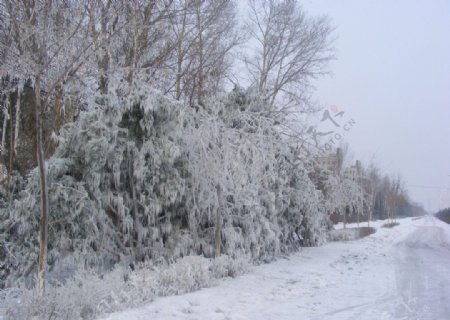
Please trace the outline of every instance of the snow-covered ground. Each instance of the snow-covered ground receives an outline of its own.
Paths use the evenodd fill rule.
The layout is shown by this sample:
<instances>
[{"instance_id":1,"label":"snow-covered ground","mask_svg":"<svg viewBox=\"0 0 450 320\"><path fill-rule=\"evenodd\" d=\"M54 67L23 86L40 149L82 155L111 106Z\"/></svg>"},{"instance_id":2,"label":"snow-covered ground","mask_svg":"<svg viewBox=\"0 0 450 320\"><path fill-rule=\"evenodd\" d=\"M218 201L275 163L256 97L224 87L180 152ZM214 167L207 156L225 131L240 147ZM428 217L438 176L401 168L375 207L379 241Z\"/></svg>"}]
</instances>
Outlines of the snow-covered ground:
<instances>
[{"instance_id":1,"label":"snow-covered ground","mask_svg":"<svg viewBox=\"0 0 450 320\"><path fill-rule=\"evenodd\" d=\"M418 219L409 218L400 220L400 225L390 229L380 228L381 222L372 223L377 229L376 233L357 241L341 242L333 242L317 248L307 248L285 259L280 259L273 263L256 267L249 274L221 281L218 286L183 295L160 298L143 307L110 315L103 320L185 319L334 319L421 319L450 320L450 226L430 216Z\"/></svg>"}]
</instances>

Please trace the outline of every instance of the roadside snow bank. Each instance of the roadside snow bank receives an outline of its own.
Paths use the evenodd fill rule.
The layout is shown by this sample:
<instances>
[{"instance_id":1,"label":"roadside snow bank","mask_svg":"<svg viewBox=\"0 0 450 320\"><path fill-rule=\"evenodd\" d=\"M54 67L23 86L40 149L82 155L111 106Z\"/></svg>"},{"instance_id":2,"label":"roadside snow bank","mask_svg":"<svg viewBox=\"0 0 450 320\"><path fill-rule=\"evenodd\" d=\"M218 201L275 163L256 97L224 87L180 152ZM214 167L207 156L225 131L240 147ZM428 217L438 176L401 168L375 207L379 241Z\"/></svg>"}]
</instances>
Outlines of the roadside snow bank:
<instances>
[{"instance_id":1,"label":"roadside snow bank","mask_svg":"<svg viewBox=\"0 0 450 320\"><path fill-rule=\"evenodd\" d=\"M52 286L48 285L46 289L46 295L44 300L38 300L34 290L30 290L17 288L0 291L0 311L4 308L4 315L0 315L0 319L10 320L27 320L36 318L43 319L64 319L68 320L89 319L94 319L109 313L139 306L151 301L156 297L183 294L216 284L217 279L228 277L233 277L245 272L250 266L247 258L233 259L224 255L217 259L208 259L197 256L187 256L171 264L164 263L143 265L134 271L123 267L117 267L114 271L101 275L86 271L76 273L74 277L64 283Z\"/></svg>"},{"instance_id":2,"label":"roadside snow bank","mask_svg":"<svg viewBox=\"0 0 450 320\"><path fill-rule=\"evenodd\" d=\"M328 241L348 241L360 239L376 232L376 229L372 227L355 227L357 228L353 228L339 229L331 230L328 234Z\"/></svg>"}]
</instances>

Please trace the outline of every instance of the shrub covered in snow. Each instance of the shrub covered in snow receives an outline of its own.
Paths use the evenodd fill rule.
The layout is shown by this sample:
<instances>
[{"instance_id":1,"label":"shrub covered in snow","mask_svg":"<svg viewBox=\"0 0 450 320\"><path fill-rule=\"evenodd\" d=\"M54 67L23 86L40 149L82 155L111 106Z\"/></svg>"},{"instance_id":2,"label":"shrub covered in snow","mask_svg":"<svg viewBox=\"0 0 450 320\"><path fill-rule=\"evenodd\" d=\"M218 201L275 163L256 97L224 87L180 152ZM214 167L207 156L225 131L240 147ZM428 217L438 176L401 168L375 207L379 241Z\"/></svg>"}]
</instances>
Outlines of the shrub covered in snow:
<instances>
[{"instance_id":1,"label":"shrub covered in snow","mask_svg":"<svg viewBox=\"0 0 450 320\"><path fill-rule=\"evenodd\" d=\"M208 287L216 283L218 279L229 276L236 276L245 272L249 266L248 261L243 256L239 259L232 259L224 255L217 259L208 259L197 256L187 256L174 263L169 263L162 261L153 263L149 262L141 264L134 270L120 266L101 276L91 271L77 271L74 276L63 283L56 283L47 287L45 300L40 300L36 298L34 290L23 288L8 289L0 292L0 306L6 310L6 319L27 320L36 318L41 320L62 319L70 320L93 319L105 314L141 305L152 300L158 296L181 294Z\"/></svg>"},{"instance_id":2,"label":"shrub covered in snow","mask_svg":"<svg viewBox=\"0 0 450 320\"><path fill-rule=\"evenodd\" d=\"M170 261L191 255L213 256L219 249L233 259L248 255L252 261L268 261L301 245L316 245L325 239L326 218L323 195L316 189L296 156L291 142L282 135L279 125L283 120L278 112L274 112L261 93L254 89L244 90L236 89L227 96L209 102L209 107L197 109L186 107L150 88L144 83L136 81L128 94L115 94L121 90L112 90L108 96L94 97L86 111L80 115L77 121L63 128L59 137L59 144L55 153L47 162L50 207L48 260L51 282L62 280L76 272L76 266L82 265L96 271L110 270L117 264L132 267L141 262L163 260ZM37 172L33 170L14 201L5 203L0 212L2 222L2 254L10 271L9 282L32 278L38 252L39 189ZM234 274L232 270L217 270L219 274Z\"/></svg>"}]
</instances>

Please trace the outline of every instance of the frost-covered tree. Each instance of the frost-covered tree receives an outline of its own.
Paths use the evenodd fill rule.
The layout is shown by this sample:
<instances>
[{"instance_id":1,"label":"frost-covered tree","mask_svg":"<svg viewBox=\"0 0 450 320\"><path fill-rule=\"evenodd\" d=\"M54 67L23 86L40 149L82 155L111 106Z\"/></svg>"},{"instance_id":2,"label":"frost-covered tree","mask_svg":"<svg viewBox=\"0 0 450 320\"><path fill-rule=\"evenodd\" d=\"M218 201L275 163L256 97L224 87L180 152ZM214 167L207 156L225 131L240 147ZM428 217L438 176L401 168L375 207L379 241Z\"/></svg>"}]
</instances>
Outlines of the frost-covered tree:
<instances>
[{"instance_id":1,"label":"frost-covered tree","mask_svg":"<svg viewBox=\"0 0 450 320\"><path fill-rule=\"evenodd\" d=\"M171 23L172 35L175 46L173 61L175 77L172 90L177 100L183 100L191 106L198 105L205 106L205 99L223 91L223 85L232 64L231 57L231 50L239 44L239 38L236 32L236 10L234 1L222 0L178 0L173 3L176 12L172 17Z\"/></svg>"},{"instance_id":2,"label":"frost-covered tree","mask_svg":"<svg viewBox=\"0 0 450 320\"><path fill-rule=\"evenodd\" d=\"M77 121L63 128L55 154L48 162L49 208L49 263L51 271L68 270L76 263L99 269L107 269L117 263L133 264L143 260L173 259L192 254L199 254L209 257L222 253L232 256L248 255L255 261L272 259L278 254L287 252L301 245L315 245L323 240L326 227L326 216L324 204L320 191L316 190L299 163L294 163L291 147L278 131L266 100L257 90L242 91L238 89L216 102L205 110L186 107L152 89L144 82L135 79L128 95L123 96L119 87L104 95L92 99L88 111L81 113ZM13 204L5 204L0 211L7 231L3 239L5 260L13 274L11 279L20 278L30 273L38 257L37 242L39 180L37 171L32 171Z\"/></svg>"},{"instance_id":3,"label":"frost-covered tree","mask_svg":"<svg viewBox=\"0 0 450 320\"><path fill-rule=\"evenodd\" d=\"M83 1L68 2L38 1L7 1L2 7L2 20L6 26L2 31L1 43L2 55L1 69L12 79L20 84L30 83L34 94L32 102L35 116L36 155L40 176L41 202L40 261L38 265L39 271L39 291L42 296L44 286L49 203L47 192L46 164L44 148L46 135L44 129L45 118L49 115L65 113L68 106L67 101L81 101L79 105L96 91L94 84L99 83L98 88L105 93L110 79L109 72L110 51L121 52L116 50L122 36L133 27L126 15L128 11L125 2L110 3ZM143 32L147 36L144 29L139 35L133 34L134 46L127 46L133 53L123 52L121 57L129 57L120 65L129 67L126 71L129 75L135 67L142 67L142 56L149 56L141 43L138 51L136 39L141 40ZM149 10L151 17L162 15L159 4L151 2L157 7L154 11L152 5ZM56 131L61 126L53 124L47 129ZM151 27L156 22L149 18L144 23L144 27L149 19ZM125 70L121 70L119 77L123 76ZM20 98L21 87L17 89ZM140 17L135 16L134 23ZM117 61L123 61L115 55ZM158 28L151 28L152 33ZM20 119L16 114L16 119Z\"/></svg>"},{"instance_id":4,"label":"frost-covered tree","mask_svg":"<svg viewBox=\"0 0 450 320\"><path fill-rule=\"evenodd\" d=\"M264 108L265 102L259 97L250 98L245 101L237 101L240 97L246 99L245 94L237 89L224 101L220 101L209 107L210 112L198 111L204 114L198 122L190 127L192 131L188 135L193 141L186 143L193 146L188 155L191 171L195 178L197 191L193 193L195 197L196 209L207 216L212 213L215 217L215 229L219 230L224 229L215 237L219 242L222 236L227 248L226 253L230 253L242 251L246 253L252 252L255 258L259 258L257 251L266 252L262 242L270 240L257 232L266 232L275 235L274 230L252 230L252 223L256 226L260 224L262 219L273 219L276 212L262 212L267 209L261 201L261 191L266 187L262 185L264 178L274 175L272 163L275 158L279 141L273 127L273 120L264 115L257 112L257 108ZM211 193L214 189L218 190L211 199ZM271 228L271 222L267 221L266 228ZM221 250L216 246L216 253ZM271 241L277 241L274 237ZM244 239L247 234L248 240Z\"/></svg>"},{"instance_id":5,"label":"frost-covered tree","mask_svg":"<svg viewBox=\"0 0 450 320\"><path fill-rule=\"evenodd\" d=\"M44 289L47 251L48 203L46 168L43 147L43 117L60 85L74 70L74 66L83 54L91 48L92 42L86 42L80 29L85 20L85 10L83 4L69 3L56 3L49 1L38 2L34 1L9 1L2 7L4 20L7 26L8 32L3 34L6 38L2 39L2 49L5 53L5 58L2 62L2 69L23 83L29 80L33 83L35 98L36 157L39 170L41 199L40 212L40 238L39 242L40 250L38 268L38 292L42 297ZM9 45L6 49L5 44Z\"/></svg>"},{"instance_id":6,"label":"frost-covered tree","mask_svg":"<svg viewBox=\"0 0 450 320\"><path fill-rule=\"evenodd\" d=\"M99 97L91 107L96 111L83 113L77 122L63 129L59 138L59 145L54 156L48 161L49 207L49 265L66 258L75 259L82 258L87 264L101 266L121 261L123 257L138 261L153 255L158 256L158 251L163 247L170 229L164 222L172 217L164 211L181 199L180 175L177 170L168 169L175 166L179 151L174 138L179 131L175 130L180 124L170 125L170 121L181 110L172 103L167 102L161 95L146 91L139 92L133 91L126 99ZM25 265L16 260L15 252L21 247L28 248L25 257L34 264L38 255L35 247L37 202L36 196L39 191L36 172L31 172L25 192L4 214L6 225L10 225L10 239L4 246L11 247L9 261L18 274L23 274Z\"/></svg>"},{"instance_id":7,"label":"frost-covered tree","mask_svg":"<svg viewBox=\"0 0 450 320\"><path fill-rule=\"evenodd\" d=\"M221 254L250 256L253 261L267 261L302 245L315 245L323 241L327 218L324 197L315 187L299 157L297 136L287 134L288 116L277 107L273 95L267 95L268 88L259 84L246 90L237 88L228 94L219 94L230 64L230 50L238 43L234 28L234 3L230 1L183 1L160 0L148 2L104 1L10 1L5 4L1 17L8 27L1 29L2 70L18 79L20 84L28 83L33 96L38 166L23 178L13 177L11 183L12 195L8 201L0 198L1 257L11 271L9 281L31 278L37 264L39 295L43 294L46 264L53 275L59 272L69 273L77 264L104 271L119 263L132 266L143 261L163 259L170 261L188 255L217 256ZM58 125L59 133L53 135L55 152L46 159L43 149L44 118L54 110L66 111L67 101L74 101L78 112L73 123ZM175 89L175 100L166 96Z\"/></svg>"},{"instance_id":8,"label":"frost-covered tree","mask_svg":"<svg viewBox=\"0 0 450 320\"><path fill-rule=\"evenodd\" d=\"M241 159L235 155L245 155L244 169L247 175L239 175L241 183L246 181L241 177L248 177L247 186L238 193L237 200L241 194L256 190L258 195L247 195L248 199L253 198L256 205L253 210L261 215L256 215L254 219L261 219L268 222L262 225L273 225L278 227L271 230L262 229L260 237L265 240L274 239L272 243L264 243L268 250L261 250L264 255L281 251L286 252L288 247L300 242L311 245L320 243L320 234L325 225L323 199L310 180L302 163L298 161L297 155L291 141L286 138L280 128L279 124L284 121L282 113L272 113L272 107L266 96L258 89L254 88L244 91L237 88L227 97L224 110L220 112L228 127L238 132L241 142L237 145L246 147L235 153L234 159ZM307 230L311 231L311 237L298 237L294 235ZM234 189L239 188L239 183ZM262 245L256 245L257 249Z\"/></svg>"},{"instance_id":9,"label":"frost-covered tree","mask_svg":"<svg viewBox=\"0 0 450 320\"><path fill-rule=\"evenodd\" d=\"M363 211L364 195L362 188L357 182L347 178L339 177L341 176L330 175L325 184L325 195L327 202L327 206L330 213L337 213L343 216L344 228L346 225L348 216Z\"/></svg>"},{"instance_id":10,"label":"frost-covered tree","mask_svg":"<svg viewBox=\"0 0 450 320\"><path fill-rule=\"evenodd\" d=\"M304 112L311 106L307 105L309 81L313 78L324 73L324 67L333 57L330 47L332 27L327 17L310 18L301 7L298 1L263 0L265 1L248 0L249 16L247 20L247 28L256 47L245 59L251 79L262 91L266 92L273 106L276 101L279 108L300 107Z\"/></svg>"},{"instance_id":11,"label":"frost-covered tree","mask_svg":"<svg viewBox=\"0 0 450 320\"><path fill-rule=\"evenodd\" d=\"M175 42L170 36L169 32L171 17L177 13L173 5L174 0L140 1L100 1L89 3L89 31L92 37L101 40L97 42L97 53L90 61L90 65L85 65L84 69L88 68L98 71L96 78L98 89L103 93L107 93L109 82L119 75L121 79L131 83L134 75L139 74L147 74L149 82L153 87L165 90L168 82L169 62L175 47Z\"/></svg>"}]
</instances>

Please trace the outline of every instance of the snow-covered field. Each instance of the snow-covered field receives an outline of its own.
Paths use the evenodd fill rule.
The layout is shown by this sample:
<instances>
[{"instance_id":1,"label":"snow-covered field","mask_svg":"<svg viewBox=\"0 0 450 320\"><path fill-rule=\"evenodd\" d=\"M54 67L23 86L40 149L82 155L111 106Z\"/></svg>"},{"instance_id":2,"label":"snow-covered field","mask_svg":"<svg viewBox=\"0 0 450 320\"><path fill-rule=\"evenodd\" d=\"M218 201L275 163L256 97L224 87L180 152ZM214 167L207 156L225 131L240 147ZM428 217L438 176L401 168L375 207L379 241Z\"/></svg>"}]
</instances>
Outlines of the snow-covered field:
<instances>
[{"instance_id":1,"label":"snow-covered field","mask_svg":"<svg viewBox=\"0 0 450 320\"><path fill-rule=\"evenodd\" d=\"M285 259L280 259L273 263L256 267L249 274L221 281L218 286L183 295L160 298L143 307L110 315L103 320L185 319L354 319L421 319L446 320L450 319L450 226L432 217L428 216L420 219L400 219L400 225L391 229L379 228L383 222L372 223L377 229L376 233L357 241L341 242L332 242L317 248L307 248Z\"/></svg>"}]
</instances>

